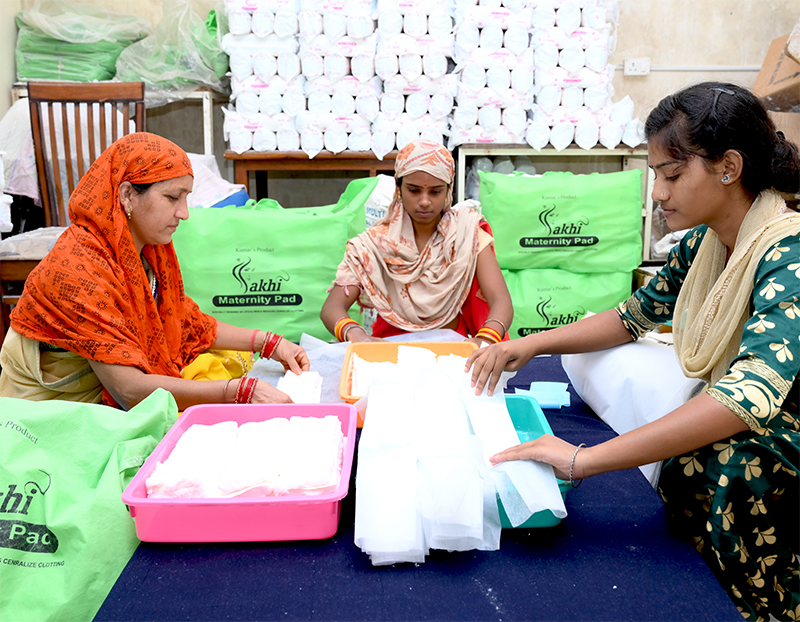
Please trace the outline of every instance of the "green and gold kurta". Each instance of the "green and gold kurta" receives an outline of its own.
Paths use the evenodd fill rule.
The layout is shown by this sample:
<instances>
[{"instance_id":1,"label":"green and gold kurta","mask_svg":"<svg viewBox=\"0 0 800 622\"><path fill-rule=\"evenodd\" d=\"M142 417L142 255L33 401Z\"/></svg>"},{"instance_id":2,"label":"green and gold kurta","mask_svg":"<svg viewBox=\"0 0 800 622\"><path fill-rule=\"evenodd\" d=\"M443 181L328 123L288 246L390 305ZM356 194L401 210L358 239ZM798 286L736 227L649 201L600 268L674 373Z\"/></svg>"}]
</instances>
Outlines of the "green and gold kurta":
<instances>
[{"instance_id":1,"label":"green and gold kurta","mask_svg":"<svg viewBox=\"0 0 800 622\"><path fill-rule=\"evenodd\" d=\"M706 391L747 423L750 430L665 462L659 481L659 491L667 506L668 520L677 534L692 541L748 620L767 620L770 614L781 620L800 620L800 574L798 567L800 532L800 422L798 411L800 392L800 236L792 235L777 243L759 260L750 297L750 316L745 325L738 354L732 362L727 374ZM703 225L691 230L669 254L666 266L644 287L619 306L618 312L634 339L672 319L677 296L708 227Z\"/></svg>"}]
</instances>

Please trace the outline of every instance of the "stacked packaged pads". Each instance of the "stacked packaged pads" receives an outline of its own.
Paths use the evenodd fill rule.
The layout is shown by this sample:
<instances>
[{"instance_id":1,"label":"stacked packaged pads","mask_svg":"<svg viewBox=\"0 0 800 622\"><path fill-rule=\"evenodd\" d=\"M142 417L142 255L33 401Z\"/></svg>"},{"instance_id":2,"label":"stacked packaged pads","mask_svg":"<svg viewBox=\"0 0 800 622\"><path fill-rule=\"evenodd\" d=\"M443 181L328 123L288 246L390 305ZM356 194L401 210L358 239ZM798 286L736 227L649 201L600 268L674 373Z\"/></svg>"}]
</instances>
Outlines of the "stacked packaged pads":
<instances>
[{"instance_id":1,"label":"stacked packaged pads","mask_svg":"<svg viewBox=\"0 0 800 622\"><path fill-rule=\"evenodd\" d=\"M443 3L414 0L225 0L230 32L223 37L223 49L229 54L232 79L232 104L226 111L225 134L233 151L305 151L311 158L321 151L373 151L378 158L419 138L434 139L452 148L463 143L527 143L538 150L549 144L559 150L574 142L587 150L599 142L608 148L641 142L641 123L634 119L631 99L611 105L613 67L606 62L615 42L612 33L616 10L615 0L453 0Z\"/></svg>"}]
</instances>

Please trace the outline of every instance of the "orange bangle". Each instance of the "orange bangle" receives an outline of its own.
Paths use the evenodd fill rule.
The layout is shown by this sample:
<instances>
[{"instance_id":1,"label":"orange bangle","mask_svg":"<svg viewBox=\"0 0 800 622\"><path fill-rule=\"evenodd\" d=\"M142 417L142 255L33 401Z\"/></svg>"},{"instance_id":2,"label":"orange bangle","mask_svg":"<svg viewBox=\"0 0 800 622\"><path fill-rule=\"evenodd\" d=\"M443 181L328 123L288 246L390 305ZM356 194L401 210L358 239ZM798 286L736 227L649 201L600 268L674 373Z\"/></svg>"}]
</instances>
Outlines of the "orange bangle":
<instances>
[{"instance_id":1,"label":"orange bangle","mask_svg":"<svg viewBox=\"0 0 800 622\"><path fill-rule=\"evenodd\" d=\"M336 324L334 331L334 335L339 342L344 341L344 335L346 327L353 324L359 324L351 318L346 316L346 317L340 319Z\"/></svg>"},{"instance_id":2,"label":"orange bangle","mask_svg":"<svg viewBox=\"0 0 800 622\"><path fill-rule=\"evenodd\" d=\"M477 337L485 339L494 343L499 343L502 339L497 331L488 327L483 327L477 331L476 336Z\"/></svg>"}]
</instances>

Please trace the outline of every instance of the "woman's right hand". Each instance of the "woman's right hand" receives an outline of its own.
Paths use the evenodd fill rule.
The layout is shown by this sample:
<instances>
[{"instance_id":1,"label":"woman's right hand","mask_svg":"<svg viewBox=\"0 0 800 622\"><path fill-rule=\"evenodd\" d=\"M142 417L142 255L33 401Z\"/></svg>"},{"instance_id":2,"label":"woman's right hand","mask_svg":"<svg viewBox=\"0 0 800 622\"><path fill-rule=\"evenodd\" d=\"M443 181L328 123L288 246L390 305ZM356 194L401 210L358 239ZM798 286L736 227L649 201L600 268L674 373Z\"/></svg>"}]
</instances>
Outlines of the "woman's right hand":
<instances>
[{"instance_id":1,"label":"woman's right hand","mask_svg":"<svg viewBox=\"0 0 800 622\"><path fill-rule=\"evenodd\" d=\"M588 475L585 458L590 454L587 448L580 457L576 452L576 447L550 434L545 434L538 438L512 447L493 455L489 459L493 466L504 462L518 460L531 460L546 463L553 466L556 477L569 482L571 467L574 467L573 472L574 481L580 479Z\"/></svg>"},{"instance_id":2,"label":"woman's right hand","mask_svg":"<svg viewBox=\"0 0 800 622\"><path fill-rule=\"evenodd\" d=\"M265 381L261 380L256 384L254 393L250 403L257 404L279 404L294 403L292 399L285 393L284 393Z\"/></svg>"},{"instance_id":3,"label":"woman's right hand","mask_svg":"<svg viewBox=\"0 0 800 622\"><path fill-rule=\"evenodd\" d=\"M476 395L480 395L488 384L488 395L492 395L504 370L515 371L521 369L535 355L526 347L525 339L518 339L498 343L480 348L471 353L466 363L465 371L469 372L472 368L472 380L471 385L476 388Z\"/></svg>"},{"instance_id":4,"label":"woman's right hand","mask_svg":"<svg viewBox=\"0 0 800 622\"><path fill-rule=\"evenodd\" d=\"M364 328L360 326L356 326L346 332L347 341L352 343L375 342L381 342L386 340L376 337L370 336Z\"/></svg>"}]
</instances>

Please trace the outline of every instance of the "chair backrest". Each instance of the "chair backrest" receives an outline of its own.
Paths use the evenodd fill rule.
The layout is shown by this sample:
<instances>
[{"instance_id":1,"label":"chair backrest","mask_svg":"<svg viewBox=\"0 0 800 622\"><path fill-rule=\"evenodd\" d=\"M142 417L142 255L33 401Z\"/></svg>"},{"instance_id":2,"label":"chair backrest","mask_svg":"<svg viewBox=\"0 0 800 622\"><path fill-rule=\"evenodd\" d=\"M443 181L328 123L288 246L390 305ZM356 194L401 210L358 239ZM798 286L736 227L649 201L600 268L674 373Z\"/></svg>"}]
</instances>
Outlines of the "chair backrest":
<instances>
[{"instance_id":1,"label":"chair backrest","mask_svg":"<svg viewBox=\"0 0 800 622\"><path fill-rule=\"evenodd\" d=\"M46 226L65 226L69 224L67 209L69 197L80 179L100 154L116 140L127 134L145 130L144 82L105 83L28 82L28 95L35 157Z\"/></svg>"}]
</instances>

